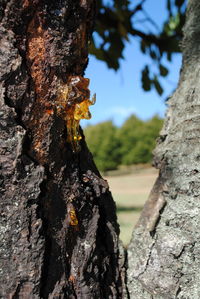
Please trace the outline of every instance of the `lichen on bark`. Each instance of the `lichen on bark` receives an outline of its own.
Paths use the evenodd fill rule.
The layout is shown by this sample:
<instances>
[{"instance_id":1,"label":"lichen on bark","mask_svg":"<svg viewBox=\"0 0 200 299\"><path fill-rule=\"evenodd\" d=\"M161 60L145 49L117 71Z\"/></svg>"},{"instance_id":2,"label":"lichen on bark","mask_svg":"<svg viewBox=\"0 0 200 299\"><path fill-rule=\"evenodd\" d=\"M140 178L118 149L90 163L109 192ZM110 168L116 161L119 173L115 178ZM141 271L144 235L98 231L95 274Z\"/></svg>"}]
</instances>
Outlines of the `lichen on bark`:
<instances>
[{"instance_id":1,"label":"lichen on bark","mask_svg":"<svg viewBox=\"0 0 200 299\"><path fill-rule=\"evenodd\" d=\"M184 39L182 43L183 53L183 66L178 87L176 91L168 102L168 109L163 129L155 151L154 163L160 171L159 177L153 190L145 206L140 219L135 229L128 252L128 283L130 298L153 298L157 299L166 298L193 298L198 299L200 295L199 283L200 247L200 223L199 219L200 209L200 204L198 199L200 195L199 138L200 129L199 124L199 109L200 105L199 88L199 26L200 4L195 0L190 0L187 15L187 21L184 30ZM164 204L158 215L153 232L148 226L155 214L156 206L162 196Z\"/></svg>"}]
</instances>

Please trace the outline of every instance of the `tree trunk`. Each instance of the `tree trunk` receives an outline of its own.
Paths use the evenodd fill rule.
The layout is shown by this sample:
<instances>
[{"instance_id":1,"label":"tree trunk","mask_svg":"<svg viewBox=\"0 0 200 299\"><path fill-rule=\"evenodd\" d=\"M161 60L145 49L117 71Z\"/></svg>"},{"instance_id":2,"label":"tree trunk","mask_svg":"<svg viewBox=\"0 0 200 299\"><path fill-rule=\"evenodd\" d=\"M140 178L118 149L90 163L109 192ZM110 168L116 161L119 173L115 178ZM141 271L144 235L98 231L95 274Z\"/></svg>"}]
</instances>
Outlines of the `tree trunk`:
<instances>
[{"instance_id":1,"label":"tree trunk","mask_svg":"<svg viewBox=\"0 0 200 299\"><path fill-rule=\"evenodd\" d=\"M94 164L78 126L79 122L75 118L77 104L89 106L87 83L82 77L88 60L88 42L93 26L95 7L93 0L62 0L58 1L42 0L0 0L0 28L1 48L0 67L1 87L0 91L1 107L0 117L1 131L1 216L0 229L1 233L0 290L0 298L25 298L29 299L44 298L122 298L123 286L123 262L118 247L118 239L119 229L116 221L115 206L106 181L102 179ZM66 103L67 93L71 91L71 102Z\"/></svg>"},{"instance_id":2,"label":"tree trunk","mask_svg":"<svg viewBox=\"0 0 200 299\"><path fill-rule=\"evenodd\" d=\"M172 98L168 101L169 105L165 122L155 153L155 164L161 171L147 202L134 232L128 251L128 261L129 265L128 276L128 283L130 298L145 299L156 298L185 298L200 299L200 200L200 143L200 93L199 89L200 83L199 71L200 67L200 56L199 52L200 36L199 18L200 14L200 2L196 0L190 0L187 13L187 21L184 30L184 39L182 44L183 52L183 66L178 87Z\"/></svg>"}]
</instances>

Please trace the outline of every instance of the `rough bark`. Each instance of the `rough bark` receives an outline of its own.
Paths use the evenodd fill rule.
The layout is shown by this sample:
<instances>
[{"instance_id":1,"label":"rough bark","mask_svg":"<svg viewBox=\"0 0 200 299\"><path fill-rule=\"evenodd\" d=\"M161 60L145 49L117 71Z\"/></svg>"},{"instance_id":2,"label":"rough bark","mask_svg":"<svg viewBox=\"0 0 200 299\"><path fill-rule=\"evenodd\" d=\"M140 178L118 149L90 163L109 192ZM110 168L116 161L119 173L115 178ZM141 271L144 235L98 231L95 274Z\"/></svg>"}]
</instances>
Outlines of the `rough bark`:
<instances>
[{"instance_id":1,"label":"rough bark","mask_svg":"<svg viewBox=\"0 0 200 299\"><path fill-rule=\"evenodd\" d=\"M198 0L190 0L187 13L187 21L184 30L184 39L182 44L183 52L183 66L179 83L177 90L168 102L168 108L166 120L155 153L155 164L161 171L147 202L132 237L128 252L128 283L130 298L144 299L179 298L200 298L200 200L200 147L199 143L200 129L200 79L199 75L200 67L200 28L199 24L200 10L200 4Z\"/></svg>"},{"instance_id":2,"label":"rough bark","mask_svg":"<svg viewBox=\"0 0 200 299\"><path fill-rule=\"evenodd\" d=\"M65 121L55 110L56 88L58 81L65 84L70 75L82 76L88 60L87 44L93 27L95 9L94 0L62 0L58 1L42 0L0 0L0 78L1 82L0 93L1 106L0 119L1 131L0 135L1 169L0 180L1 192L0 253L1 257L0 264L0 298L7 298L104 298L122 298L123 260L118 248L118 239L119 229L116 221L115 206L106 181L102 179L93 162L83 137L80 152L73 152L72 147L67 141L67 131Z\"/></svg>"}]
</instances>

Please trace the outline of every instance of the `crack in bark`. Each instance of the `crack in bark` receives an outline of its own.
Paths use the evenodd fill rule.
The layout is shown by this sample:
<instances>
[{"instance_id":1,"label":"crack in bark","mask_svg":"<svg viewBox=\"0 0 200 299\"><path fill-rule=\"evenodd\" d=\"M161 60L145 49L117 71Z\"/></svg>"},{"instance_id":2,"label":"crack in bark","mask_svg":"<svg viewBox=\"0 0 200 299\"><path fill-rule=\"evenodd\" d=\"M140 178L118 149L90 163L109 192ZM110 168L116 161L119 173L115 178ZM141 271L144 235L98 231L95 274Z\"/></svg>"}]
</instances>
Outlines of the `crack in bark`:
<instances>
[{"instance_id":1,"label":"crack in bark","mask_svg":"<svg viewBox=\"0 0 200 299\"><path fill-rule=\"evenodd\" d=\"M48 275L49 265L49 258L51 250L51 243L49 238L47 234L48 225L48 221L45 218L44 213L45 215L42 199L45 197L46 193L46 185L48 181L48 172L46 172L46 177L44 181L40 184L40 188L41 192L39 198L38 213L40 217L42 220L43 225L42 228L43 228L42 233L43 236L45 241L44 246L43 262L41 270L40 289L40 297L45 299L44 292Z\"/></svg>"},{"instance_id":2,"label":"crack in bark","mask_svg":"<svg viewBox=\"0 0 200 299\"><path fill-rule=\"evenodd\" d=\"M126 248L124 248L124 265L122 267L126 268L125 269L124 281L125 285L125 290L127 297L127 299L132 299L130 296L129 290L128 287L128 282L127 284L128 280L127 272L128 268L128 253Z\"/></svg>"},{"instance_id":3,"label":"crack in bark","mask_svg":"<svg viewBox=\"0 0 200 299\"><path fill-rule=\"evenodd\" d=\"M153 217L154 215L152 214L152 218L153 218L150 224L149 225L149 232L152 238L154 238L154 236L156 232L157 225L158 225L161 219L162 215L162 213L163 213L167 203L163 196L164 195L160 195L156 204L156 206L155 208L157 213L156 217ZM154 209L154 213L155 215L155 211Z\"/></svg>"},{"instance_id":4,"label":"crack in bark","mask_svg":"<svg viewBox=\"0 0 200 299\"><path fill-rule=\"evenodd\" d=\"M147 267L148 267L152 252L153 247L155 246L156 240L154 240L154 241L151 245L150 250L149 248L148 258L147 256L145 267L142 271L143 272L141 272L134 278L138 278L140 281L139 277L143 275L147 269ZM143 285L142 281L141 282ZM147 289L146 286L145 288Z\"/></svg>"}]
</instances>

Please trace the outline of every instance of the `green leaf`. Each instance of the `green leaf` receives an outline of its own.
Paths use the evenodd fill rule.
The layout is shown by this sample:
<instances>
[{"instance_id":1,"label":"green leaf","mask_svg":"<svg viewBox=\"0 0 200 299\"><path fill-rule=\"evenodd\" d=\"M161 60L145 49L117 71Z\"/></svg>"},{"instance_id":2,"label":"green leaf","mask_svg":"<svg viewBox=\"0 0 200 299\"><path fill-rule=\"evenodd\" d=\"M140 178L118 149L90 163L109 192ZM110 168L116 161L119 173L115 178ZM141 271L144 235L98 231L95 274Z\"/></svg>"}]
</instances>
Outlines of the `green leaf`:
<instances>
[{"instance_id":1,"label":"green leaf","mask_svg":"<svg viewBox=\"0 0 200 299\"><path fill-rule=\"evenodd\" d=\"M168 71L169 72L167 68L161 64L159 65L160 75L164 77L168 75Z\"/></svg>"},{"instance_id":2,"label":"green leaf","mask_svg":"<svg viewBox=\"0 0 200 299\"><path fill-rule=\"evenodd\" d=\"M146 51L146 44L144 40L141 40L140 47L140 48L143 54L144 53L145 55Z\"/></svg>"},{"instance_id":3,"label":"green leaf","mask_svg":"<svg viewBox=\"0 0 200 299\"><path fill-rule=\"evenodd\" d=\"M155 76L153 81L151 82L153 83L155 88L159 95L162 95L163 91L163 89L159 82L157 78L157 76Z\"/></svg>"},{"instance_id":4,"label":"green leaf","mask_svg":"<svg viewBox=\"0 0 200 299\"><path fill-rule=\"evenodd\" d=\"M172 53L171 52L167 52L167 60L171 62L172 58Z\"/></svg>"},{"instance_id":5,"label":"green leaf","mask_svg":"<svg viewBox=\"0 0 200 299\"><path fill-rule=\"evenodd\" d=\"M175 5L178 7L180 7L184 4L185 0L175 0Z\"/></svg>"},{"instance_id":6,"label":"green leaf","mask_svg":"<svg viewBox=\"0 0 200 299\"><path fill-rule=\"evenodd\" d=\"M157 56L155 51L151 50L149 51L151 52L149 52L152 59L155 59L153 60L157 59Z\"/></svg>"},{"instance_id":7,"label":"green leaf","mask_svg":"<svg viewBox=\"0 0 200 299\"><path fill-rule=\"evenodd\" d=\"M128 40L127 31L125 27L122 23L119 23L118 28L120 35L127 40Z\"/></svg>"},{"instance_id":8,"label":"green leaf","mask_svg":"<svg viewBox=\"0 0 200 299\"><path fill-rule=\"evenodd\" d=\"M167 9L169 12L170 17L172 15L171 6L171 0L167 0Z\"/></svg>"},{"instance_id":9,"label":"green leaf","mask_svg":"<svg viewBox=\"0 0 200 299\"><path fill-rule=\"evenodd\" d=\"M144 69L142 71L142 88L146 91L152 90L151 89L151 80L149 76L149 69L147 65L146 65Z\"/></svg>"},{"instance_id":10,"label":"green leaf","mask_svg":"<svg viewBox=\"0 0 200 299\"><path fill-rule=\"evenodd\" d=\"M120 66L120 62L123 57L123 51L127 44L126 41L132 42L132 38L140 42L140 51L150 58L155 65L156 62L157 70L156 72L158 77L155 81L154 75L149 72L151 63L149 61L149 69L145 66L142 72L142 87L148 92L153 86L160 95L162 92L162 88L159 82L158 83L159 76L166 77L168 74L168 69L159 63L164 55L170 62L173 53L180 52L180 41L183 35L182 28L185 22L185 12L187 0L163 0L166 6L165 9L167 13L163 15L163 26L156 32L147 29L152 23L151 19L147 20L147 24L146 28L142 26L138 26L137 22L140 18L140 14L143 10L143 0L134 1L128 0L96 0L97 4L97 10L95 30L96 32L89 49L91 54L95 55L97 59L99 59L107 63L108 67L117 70Z\"/></svg>"}]
</instances>

